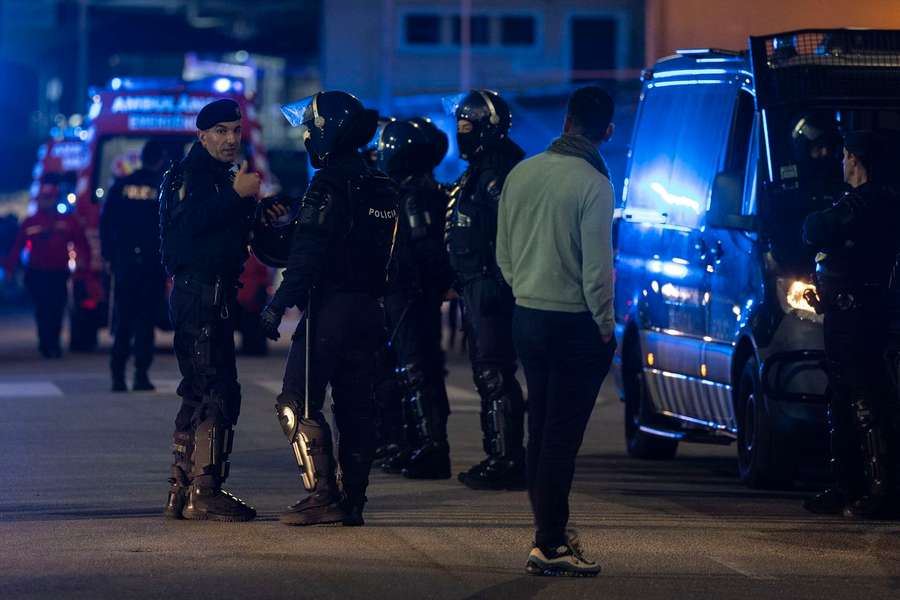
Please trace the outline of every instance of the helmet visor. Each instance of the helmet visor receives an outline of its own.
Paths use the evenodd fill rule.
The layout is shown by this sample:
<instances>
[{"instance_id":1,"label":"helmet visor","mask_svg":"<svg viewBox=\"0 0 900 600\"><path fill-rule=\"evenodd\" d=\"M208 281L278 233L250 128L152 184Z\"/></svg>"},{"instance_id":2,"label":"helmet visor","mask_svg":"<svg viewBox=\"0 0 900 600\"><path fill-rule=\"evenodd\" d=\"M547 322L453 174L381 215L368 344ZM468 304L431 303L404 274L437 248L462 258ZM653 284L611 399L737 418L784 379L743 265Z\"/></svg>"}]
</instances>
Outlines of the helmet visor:
<instances>
[{"instance_id":1,"label":"helmet visor","mask_svg":"<svg viewBox=\"0 0 900 600\"><path fill-rule=\"evenodd\" d=\"M457 94L443 97L442 100L442 105L446 114L455 118L456 117L456 113L460 105L469 93L467 92L462 92Z\"/></svg>"},{"instance_id":2,"label":"helmet visor","mask_svg":"<svg viewBox=\"0 0 900 600\"><path fill-rule=\"evenodd\" d=\"M305 140L307 131L312 127L317 125L316 121L321 118L318 114L317 105L316 101L318 94L314 94L305 98L282 106L281 112L292 127L299 128L301 137Z\"/></svg>"}]
</instances>

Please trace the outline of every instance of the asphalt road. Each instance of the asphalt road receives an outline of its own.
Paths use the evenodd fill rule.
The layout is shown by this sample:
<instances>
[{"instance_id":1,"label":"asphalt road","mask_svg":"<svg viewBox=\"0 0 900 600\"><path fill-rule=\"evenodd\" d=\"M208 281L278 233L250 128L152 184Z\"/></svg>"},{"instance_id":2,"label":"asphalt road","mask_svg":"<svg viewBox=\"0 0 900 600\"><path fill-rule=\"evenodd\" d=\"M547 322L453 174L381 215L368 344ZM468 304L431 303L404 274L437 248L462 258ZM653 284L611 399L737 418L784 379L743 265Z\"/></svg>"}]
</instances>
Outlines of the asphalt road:
<instances>
[{"instance_id":1,"label":"asphalt road","mask_svg":"<svg viewBox=\"0 0 900 600\"><path fill-rule=\"evenodd\" d=\"M522 571L533 534L525 493L472 492L455 481L413 482L379 473L372 475L366 528L287 528L277 521L278 512L301 495L295 465L272 410L287 347L281 342L269 358L238 358L245 400L236 438L229 489L258 508L258 520L241 524L166 521L159 515L166 495L171 425L177 407L175 363L168 352L160 356L151 373L160 390L155 393L110 394L106 355L70 355L59 361L43 361L36 352L30 322L21 314L0 315L0 599L49 598L368 598L642 598L900 598L900 523L860 522L807 515L799 505L806 491L765 492L745 490L736 480L733 447L683 446L674 462L640 462L623 455L622 409L609 385L600 396L579 460L572 499L572 524L579 529L586 551L601 562L605 571L595 580L532 578ZM461 355L451 354L451 442L455 471L480 461L477 400Z\"/></svg>"}]
</instances>

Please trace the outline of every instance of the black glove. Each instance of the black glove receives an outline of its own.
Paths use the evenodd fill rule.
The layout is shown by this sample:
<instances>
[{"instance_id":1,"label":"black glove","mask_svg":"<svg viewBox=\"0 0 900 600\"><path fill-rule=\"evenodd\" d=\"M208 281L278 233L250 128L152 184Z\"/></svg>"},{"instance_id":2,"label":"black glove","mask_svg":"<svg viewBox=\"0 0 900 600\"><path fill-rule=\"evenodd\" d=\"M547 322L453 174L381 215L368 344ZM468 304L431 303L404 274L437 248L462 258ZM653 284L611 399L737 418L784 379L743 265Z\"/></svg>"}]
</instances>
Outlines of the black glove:
<instances>
[{"instance_id":1,"label":"black glove","mask_svg":"<svg viewBox=\"0 0 900 600\"><path fill-rule=\"evenodd\" d=\"M260 313L260 324L262 331L266 337L276 342L280 337L278 329L283 316L283 310L274 307L270 304Z\"/></svg>"}]
</instances>

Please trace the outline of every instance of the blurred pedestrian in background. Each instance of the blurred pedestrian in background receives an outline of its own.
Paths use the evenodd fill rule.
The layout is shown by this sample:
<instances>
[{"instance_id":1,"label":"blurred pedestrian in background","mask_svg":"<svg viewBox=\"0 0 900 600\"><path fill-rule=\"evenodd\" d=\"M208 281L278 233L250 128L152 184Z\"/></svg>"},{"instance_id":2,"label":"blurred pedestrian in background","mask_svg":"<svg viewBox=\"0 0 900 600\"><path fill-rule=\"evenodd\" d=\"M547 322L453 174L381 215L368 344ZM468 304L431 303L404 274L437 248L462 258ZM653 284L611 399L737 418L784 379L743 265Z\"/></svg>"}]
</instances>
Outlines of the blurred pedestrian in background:
<instances>
[{"instance_id":1,"label":"blurred pedestrian in background","mask_svg":"<svg viewBox=\"0 0 900 600\"><path fill-rule=\"evenodd\" d=\"M528 490L536 525L535 544L527 560L527 571L531 574L593 576L600 571L599 565L583 556L575 533L565 531L569 515L568 498L574 474L575 459L603 381L610 367L615 347L614 329L611 232L614 199L606 165L597 148L612 136L613 99L599 87L578 88L569 99L563 134L544 152L517 165L506 179L500 202L497 241L497 262L516 299L513 327L515 347L522 362L529 391Z\"/></svg>"},{"instance_id":2,"label":"blurred pedestrian in background","mask_svg":"<svg viewBox=\"0 0 900 600\"><path fill-rule=\"evenodd\" d=\"M25 285L33 301L39 341L39 350L45 358L58 358L62 355L60 337L65 310L68 302L68 291L67 284L70 274L70 249L74 252L78 264L87 264L90 259L90 249L82 227L73 214L58 211L59 191L56 185L44 184L40 187L37 197L37 212L24 220L6 259L5 268L7 277L11 277L19 263L22 250L27 247L29 251L25 274Z\"/></svg>"},{"instance_id":3,"label":"blurred pedestrian in background","mask_svg":"<svg viewBox=\"0 0 900 600\"><path fill-rule=\"evenodd\" d=\"M101 212L100 225L101 253L110 266L113 282L113 307L112 330L114 338L110 360L113 392L127 392L125 377L126 364L133 350L135 364L134 391L151 391L155 389L148 377L148 370L153 360L155 327L158 307L164 292L166 275L162 265L159 249L159 188L166 157L160 142L150 140L141 151L141 167L134 172L115 181L110 190Z\"/></svg>"}]
</instances>

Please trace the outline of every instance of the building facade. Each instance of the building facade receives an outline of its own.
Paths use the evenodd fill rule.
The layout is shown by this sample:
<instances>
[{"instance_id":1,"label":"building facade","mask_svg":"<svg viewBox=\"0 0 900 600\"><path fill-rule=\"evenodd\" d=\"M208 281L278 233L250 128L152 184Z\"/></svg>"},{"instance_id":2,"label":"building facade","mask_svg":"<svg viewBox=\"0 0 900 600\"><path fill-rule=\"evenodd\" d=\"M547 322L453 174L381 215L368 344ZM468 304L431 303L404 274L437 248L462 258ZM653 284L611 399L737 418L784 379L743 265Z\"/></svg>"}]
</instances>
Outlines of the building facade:
<instances>
[{"instance_id":1,"label":"building facade","mask_svg":"<svg viewBox=\"0 0 900 600\"><path fill-rule=\"evenodd\" d=\"M510 91L565 84L588 79L633 77L644 62L644 0L329 0L323 4L322 21L321 65L324 89L347 89L365 100L383 105L398 97L450 92L475 87L487 87Z\"/></svg>"}]
</instances>

